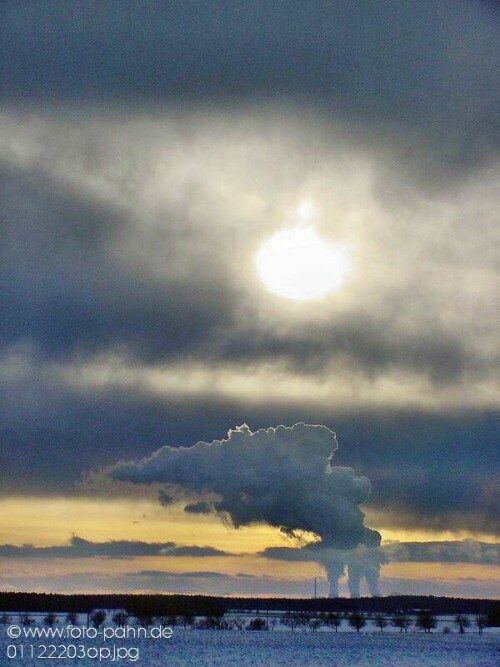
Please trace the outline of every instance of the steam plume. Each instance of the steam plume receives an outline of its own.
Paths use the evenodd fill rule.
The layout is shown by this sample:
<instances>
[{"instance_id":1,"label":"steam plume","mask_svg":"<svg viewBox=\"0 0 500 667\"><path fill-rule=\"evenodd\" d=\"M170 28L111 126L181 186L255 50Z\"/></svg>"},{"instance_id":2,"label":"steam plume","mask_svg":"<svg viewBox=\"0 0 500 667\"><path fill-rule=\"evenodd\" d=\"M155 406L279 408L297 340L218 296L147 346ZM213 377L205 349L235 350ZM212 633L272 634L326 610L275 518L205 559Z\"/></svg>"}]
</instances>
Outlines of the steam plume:
<instances>
[{"instance_id":1,"label":"steam plume","mask_svg":"<svg viewBox=\"0 0 500 667\"><path fill-rule=\"evenodd\" d=\"M351 468L332 466L332 457L338 446L335 433L325 426L299 423L291 427L277 426L252 432L246 424L229 431L227 439L210 442L199 442L190 447L164 447L138 462L121 462L107 472L113 479L143 484L162 483L177 486L185 492L217 494L211 510L227 519L236 527L257 523L265 523L279 528L285 533L292 536L308 531L317 537L318 560L325 565L331 582L331 595L337 595L336 582L347 564L352 595L359 594L359 581L364 576L376 595L378 572L372 552L378 552L380 534L364 526L364 515L358 506L369 498L370 484L366 477L357 477Z\"/></svg>"}]
</instances>

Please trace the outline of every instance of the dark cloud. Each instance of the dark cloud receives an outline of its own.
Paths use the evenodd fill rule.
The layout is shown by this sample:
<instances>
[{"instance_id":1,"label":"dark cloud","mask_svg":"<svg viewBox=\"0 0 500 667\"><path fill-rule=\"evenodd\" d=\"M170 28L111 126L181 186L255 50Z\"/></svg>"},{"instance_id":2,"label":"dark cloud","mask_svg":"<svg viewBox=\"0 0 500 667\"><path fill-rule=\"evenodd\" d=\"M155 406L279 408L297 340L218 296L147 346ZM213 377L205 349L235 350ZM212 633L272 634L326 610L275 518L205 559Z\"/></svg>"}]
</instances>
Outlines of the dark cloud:
<instances>
[{"instance_id":1,"label":"dark cloud","mask_svg":"<svg viewBox=\"0 0 500 667\"><path fill-rule=\"evenodd\" d=\"M185 556L192 557L212 557L229 556L234 555L213 547L189 546L180 546L170 547L166 546L162 551L163 555L185 557Z\"/></svg>"},{"instance_id":2,"label":"dark cloud","mask_svg":"<svg viewBox=\"0 0 500 667\"><path fill-rule=\"evenodd\" d=\"M390 122L403 128L424 126L436 142L445 143L450 134L459 143L464 116L469 122L484 115L498 98L498 80L494 73L499 69L498 24L486 5L479 2L428 0L416 6L385 1L354 7L348 0L337 0L333 3L259 2L243 6L229 6L225 3L155 2L124 8L120 2L94 2L69 7L65 2L6 2L2 3L3 100L25 103L92 100L125 105L212 103L230 105L270 101L319 106L354 124Z\"/></svg>"},{"instance_id":3,"label":"dark cloud","mask_svg":"<svg viewBox=\"0 0 500 667\"><path fill-rule=\"evenodd\" d=\"M384 551L390 561L409 562L454 562L496 565L500 565L500 544L485 543L471 539L459 541L427 542L411 542L391 543L384 546Z\"/></svg>"},{"instance_id":4,"label":"dark cloud","mask_svg":"<svg viewBox=\"0 0 500 667\"><path fill-rule=\"evenodd\" d=\"M290 405L250 406L224 400L190 398L169 400L120 392L97 393L93 396L48 385L40 374L21 382L5 384L2 398L3 426L0 430L1 481L2 493L72 494L83 472L123 459L146 456L166 443L185 446L205 438L207 433L221 437L227 430L227 423L248 422L260 428L271 422L294 423L299 408ZM498 442L500 438L500 418L496 411L463 414L450 412L438 414L396 410L363 411L307 406L299 409L300 416L312 423L323 423L338 433L340 444L335 460L337 465L350 466L370 478L372 491L368 507L386 512L386 527L420 527L425 524L440 530L498 531L498 500L496 477L500 468Z\"/></svg>"},{"instance_id":5,"label":"dark cloud","mask_svg":"<svg viewBox=\"0 0 500 667\"><path fill-rule=\"evenodd\" d=\"M478 541L473 539L452 541L408 542L391 542L382 544L381 549L387 562L447 563L457 562L490 565L498 565L500 561L500 545ZM328 552L321 548L321 545L312 545L301 548L283 547L268 547L260 554L265 558L294 562L309 562L313 561L325 563L329 556Z\"/></svg>"},{"instance_id":6,"label":"dark cloud","mask_svg":"<svg viewBox=\"0 0 500 667\"><path fill-rule=\"evenodd\" d=\"M457 286L464 273L476 277L479 263L483 274L476 291L484 297L493 287L497 258L484 250L495 245L494 201L481 215L481 234L471 234L468 216L460 211L451 231L446 223L439 233L412 178L400 176L403 166L390 148L354 148L341 131L322 121L318 130L303 121L288 118L289 132L272 130L277 116L257 115L241 121L204 120L141 116L130 127L118 116L102 120L94 110L90 120L74 119L67 113L46 118L6 112L5 122L14 139L0 147L3 160L1 282L3 289L3 315L0 327L0 343L5 352L20 344L31 345L34 362L69 361L77 364L103 356L102 362L114 359L129 368L139 361L154 367L168 361L228 364L275 363L296 372L315 374L321 380L342 369L364 374L369 381L391 373L410 373L439 387L481 380L498 361L498 351L490 345L491 330L479 330L466 282ZM283 207L283 201L295 197L307 171L312 182L319 176L307 163L302 143L312 141L329 169L336 160L356 162L367 149L373 157L380 202L386 219L381 230L365 221L358 231L368 245L357 263L368 273L354 285L349 307L337 309L327 304L326 316L291 320L256 293L253 251L276 224L276 211L245 209L241 197L268 200L267 207ZM284 176L277 190L268 185L283 170L274 150L298 165ZM254 176L240 150L243 135L252 160L258 160L259 176ZM336 233L352 235L352 227L347 220L335 220ZM234 180L221 193L218 182L228 179L228 167ZM458 196L446 190L437 208ZM446 235L446 243L435 246L435 233ZM387 151L395 167L387 171ZM369 185L363 195L373 204ZM405 222L396 224L393 218L400 215Z\"/></svg>"},{"instance_id":7,"label":"dark cloud","mask_svg":"<svg viewBox=\"0 0 500 667\"><path fill-rule=\"evenodd\" d=\"M74 558L97 557L121 557L148 556L161 554L163 549L168 548L175 549L175 543L171 542L163 543L150 543L135 541L118 540L99 543L86 540L77 536L73 536L68 545L62 546L39 547L31 545L15 546L6 544L0 546L0 557L31 558Z\"/></svg>"},{"instance_id":8,"label":"dark cloud","mask_svg":"<svg viewBox=\"0 0 500 667\"><path fill-rule=\"evenodd\" d=\"M115 350L128 350L134 358L154 359L171 357L194 349L210 335L210 331L231 320L233 298L229 281L220 279L221 267L216 272L208 256L192 265L182 280L171 277L168 284L147 272L135 269L126 262L120 249L124 238L131 237L129 213L65 188L45 177L9 170L4 174L1 267L0 279L3 289L4 314L0 329L3 348L21 341L30 341L41 358L79 356ZM164 244L166 266L171 262L169 244L175 244L175 233Z\"/></svg>"},{"instance_id":9,"label":"dark cloud","mask_svg":"<svg viewBox=\"0 0 500 667\"><path fill-rule=\"evenodd\" d=\"M139 570L139 571L127 573L126 576L135 577L140 577L168 579L193 579L219 579L226 580L229 582L239 579L243 579L250 580L255 579L268 580L273 578L265 575L261 577L256 577L255 575L244 573L238 573L235 575L230 575L215 571L194 571L174 572L158 570Z\"/></svg>"},{"instance_id":10,"label":"dark cloud","mask_svg":"<svg viewBox=\"0 0 500 667\"><path fill-rule=\"evenodd\" d=\"M500 530L499 512L500 504L496 490L500 481L500 477L495 469L488 477L481 474L464 473L455 465L444 466L424 471L412 467L404 466L397 468L391 466L384 470L374 470L374 476L378 491L372 507L382 507L397 516L400 521L407 511L407 523L415 526L424 523L429 529L440 530L459 530L463 526L475 532L493 533L498 534Z\"/></svg>"},{"instance_id":11,"label":"dark cloud","mask_svg":"<svg viewBox=\"0 0 500 667\"><path fill-rule=\"evenodd\" d=\"M483 233L470 238L468 219L460 228L456 245L447 237L446 253L437 252L428 219L423 219L423 239L405 224L406 232L387 222L387 242L371 249L378 261L397 262L398 255L408 256L388 275L378 270L354 291L349 308L293 322L258 303L251 251L267 227L263 216L221 211L205 180L213 165L209 162L195 168L192 156L207 139L203 132L185 145L157 121L150 128L146 120L128 135L123 125L102 127L91 122L83 127L66 119L45 125L38 119L31 137L28 120L12 126L21 151L35 152L28 167L5 167L0 278L3 289L3 316L0 325L0 345L5 354L24 345L27 362L42 372L49 362L72 363L77 367L89 361L120 366L121 379L139 363L151 374L163 363L236 364L248 365L274 363L294 373L305 373L321 382L340 372L362 373L368 383L390 374L409 374L442 389L487 379L498 360L498 352L490 342L492 332L477 325L488 306L487 300L477 318L472 305L465 306L469 282L455 283L463 271L458 262L474 277L479 261L485 274L476 292L484 297L491 288L497 260L476 243L482 237L484 246L494 247L495 228L482 221ZM158 178L159 160L151 133L164 137L166 154L182 155L182 181L151 213L147 188L148 178ZM418 255L431 254L432 272L453 273L445 280L423 275L411 243L416 245ZM153 191L176 179L174 166ZM118 176L114 172L122 147L125 152ZM443 313L443 299L451 313L452 327ZM224 134L212 144L219 151ZM180 134L189 130L178 120ZM360 265L370 265L369 252ZM255 126L250 128L255 139L259 134ZM245 191L245 182L232 185ZM416 282L428 289L415 290ZM464 246L470 250L462 260Z\"/></svg>"},{"instance_id":12,"label":"dark cloud","mask_svg":"<svg viewBox=\"0 0 500 667\"><path fill-rule=\"evenodd\" d=\"M453 334L448 335L439 330L422 333L399 331L396 324L372 315L368 318L354 312L347 321L330 321L326 324L295 326L293 330L269 331L249 330L233 336L227 340L219 339L221 357L250 362L255 359L283 361L295 370L307 373L323 373L335 359L341 359L354 369L361 369L369 376L376 377L393 368L425 374L436 385L448 385L459 380L466 371L474 373L484 369L480 356L467 349L466 344Z\"/></svg>"},{"instance_id":13,"label":"dark cloud","mask_svg":"<svg viewBox=\"0 0 500 667\"><path fill-rule=\"evenodd\" d=\"M154 543L150 542L121 540L113 540L105 542L94 542L86 540L77 536L73 536L68 545L60 546L39 547L31 545L16 546L7 544L0 545L0 557L5 558L92 558L96 557L117 558L128 558L144 556L192 556L197 557L228 556L232 554L210 547L188 546L178 546L173 542Z\"/></svg>"}]
</instances>

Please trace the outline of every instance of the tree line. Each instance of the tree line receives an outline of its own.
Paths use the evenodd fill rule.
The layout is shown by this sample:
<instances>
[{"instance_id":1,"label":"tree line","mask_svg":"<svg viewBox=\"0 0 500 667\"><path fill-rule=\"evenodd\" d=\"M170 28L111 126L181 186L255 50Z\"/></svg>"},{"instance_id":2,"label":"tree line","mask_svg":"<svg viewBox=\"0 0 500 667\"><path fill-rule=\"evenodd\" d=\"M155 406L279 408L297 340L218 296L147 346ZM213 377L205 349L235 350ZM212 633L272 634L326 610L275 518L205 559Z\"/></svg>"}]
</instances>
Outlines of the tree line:
<instances>
[{"instance_id":1,"label":"tree line","mask_svg":"<svg viewBox=\"0 0 500 667\"><path fill-rule=\"evenodd\" d=\"M351 628L359 632L370 622L382 632L390 625L406 633L413 624L425 633L430 633L437 625L437 619L430 610L421 610L414 618L402 612L398 612L389 618L381 614L370 617L358 610L350 613L330 612L314 614L304 611L289 611L279 615L258 616L247 622L240 616L225 618L224 611L215 609L200 618L186 609L182 614L154 616L144 609L136 609L134 615L124 609L111 612L109 619L116 627L122 628L130 624L145 628L155 624L173 628L178 625L188 628L215 630L243 630L260 631L273 629L279 623L287 627L293 632L298 629L307 629L314 632L325 626L337 632L345 620ZM68 612L63 618L53 612L48 612L43 618L43 622L49 629L61 621L76 627L79 623L79 615L75 612ZM29 612L20 612L17 617L4 611L0 616L0 621L4 626L16 621L26 628L34 624L35 620ZM87 624L99 629L108 618L108 611L97 609L87 615ZM457 614L453 621L461 635L473 624L467 615ZM477 615L473 621L480 635L488 624L488 618L483 615ZM444 631L450 631L449 627L445 627Z\"/></svg>"},{"instance_id":2,"label":"tree line","mask_svg":"<svg viewBox=\"0 0 500 667\"><path fill-rule=\"evenodd\" d=\"M364 619L380 617L388 619L416 616L419 610L426 610L432 615L449 615L464 617L485 618L488 626L500 626L500 601L426 596L395 596L351 599L341 598L298 599L282 598L231 598L197 595L123 594L81 594L71 595L57 594L0 592L0 612L29 612L58 613L62 610L69 613L89 615L97 609L122 609L129 617L142 618L190 617L220 618L229 613L233 615L250 612L257 618L266 613L305 613L320 618L322 614L342 614L344 619L353 614L362 614Z\"/></svg>"}]
</instances>

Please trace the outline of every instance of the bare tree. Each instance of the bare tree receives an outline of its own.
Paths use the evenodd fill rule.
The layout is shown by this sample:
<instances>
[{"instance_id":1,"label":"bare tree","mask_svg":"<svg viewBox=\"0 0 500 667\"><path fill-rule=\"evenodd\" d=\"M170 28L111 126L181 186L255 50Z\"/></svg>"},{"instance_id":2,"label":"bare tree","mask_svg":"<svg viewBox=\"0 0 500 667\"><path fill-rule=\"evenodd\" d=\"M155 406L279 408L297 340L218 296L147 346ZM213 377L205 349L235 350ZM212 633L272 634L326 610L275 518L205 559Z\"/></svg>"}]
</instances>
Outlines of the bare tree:
<instances>
[{"instance_id":1,"label":"bare tree","mask_svg":"<svg viewBox=\"0 0 500 667\"><path fill-rule=\"evenodd\" d=\"M470 621L468 617L462 614L458 614L455 618L454 621L455 625L457 625L460 634L464 634L465 633L465 629L470 626Z\"/></svg>"},{"instance_id":2,"label":"bare tree","mask_svg":"<svg viewBox=\"0 0 500 667\"><path fill-rule=\"evenodd\" d=\"M93 624L95 628L99 628L104 622L106 618L107 614L104 610L94 610L90 615L90 620L92 624Z\"/></svg>"},{"instance_id":3,"label":"bare tree","mask_svg":"<svg viewBox=\"0 0 500 667\"><path fill-rule=\"evenodd\" d=\"M74 626L78 625L78 614L74 612L69 612L66 616L66 622L71 625Z\"/></svg>"},{"instance_id":4,"label":"bare tree","mask_svg":"<svg viewBox=\"0 0 500 667\"><path fill-rule=\"evenodd\" d=\"M337 612L329 612L324 615L324 623L328 626L335 628L335 632L338 632L338 628L342 625L342 615Z\"/></svg>"},{"instance_id":5,"label":"bare tree","mask_svg":"<svg viewBox=\"0 0 500 667\"><path fill-rule=\"evenodd\" d=\"M475 623L478 629L480 635L482 635L484 628L487 627L487 618L485 615L479 614L481 615L477 615L475 619Z\"/></svg>"},{"instance_id":6,"label":"bare tree","mask_svg":"<svg viewBox=\"0 0 500 667\"><path fill-rule=\"evenodd\" d=\"M186 613L182 615L182 624L185 629L189 626L191 627L194 623L195 618L193 614L191 613Z\"/></svg>"},{"instance_id":7,"label":"bare tree","mask_svg":"<svg viewBox=\"0 0 500 667\"><path fill-rule=\"evenodd\" d=\"M374 621L375 625L380 629L381 633L388 624L388 620L381 614L379 614L375 616Z\"/></svg>"},{"instance_id":8,"label":"bare tree","mask_svg":"<svg viewBox=\"0 0 500 667\"><path fill-rule=\"evenodd\" d=\"M0 617L0 621L4 626L11 622L11 617L9 614L5 613L3 613Z\"/></svg>"},{"instance_id":9,"label":"bare tree","mask_svg":"<svg viewBox=\"0 0 500 667\"><path fill-rule=\"evenodd\" d=\"M47 626L51 628L54 624L58 622L58 618L56 614L51 612L44 617L44 622Z\"/></svg>"},{"instance_id":10,"label":"bare tree","mask_svg":"<svg viewBox=\"0 0 500 667\"><path fill-rule=\"evenodd\" d=\"M310 629L314 632L316 632L321 626L323 622L322 618L320 617L316 617L312 619L311 618L309 625Z\"/></svg>"},{"instance_id":11,"label":"bare tree","mask_svg":"<svg viewBox=\"0 0 500 667\"><path fill-rule=\"evenodd\" d=\"M113 622L118 627L125 627L127 624L128 619L128 615L126 611L122 610L120 610L115 613L112 618Z\"/></svg>"},{"instance_id":12,"label":"bare tree","mask_svg":"<svg viewBox=\"0 0 500 667\"><path fill-rule=\"evenodd\" d=\"M357 632L359 633L361 629L366 625L366 620L362 613L358 611L355 611L348 615L348 621L350 626L356 629Z\"/></svg>"},{"instance_id":13,"label":"bare tree","mask_svg":"<svg viewBox=\"0 0 500 667\"><path fill-rule=\"evenodd\" d=\"M412 624L412 620L404 613L397 613L392 619L392 625L400 629L400 633L404 631L406 633L409 628Z\"/></svg>"},{"instance_id":14,"label":"bare tree","mask_svg":"<svg viewBox=\"0 0 500 667\"><path fill-rule=\"evenodd\" d=\"M20 623L25 627L27 627L33 624L34 623L34 619L26 612L22 612L19 616Z\"/></svg>"},{"instance_id":15,"label":"bare tree","mask_svg":"<svg viewBox=\"0 0 500 667\"><path fill-rule=\"evenodd\" d=\"M238 631L242 631L244 629L245 625L245 620L241 617L238 616L233 618L233 622L234 626Z\"/></svg>"},{"instance_id":16,"label":"bare tree","mask_svg":"<svg viewBox=\"0 0 500 667\"><path fill-rule=\"evenodd\" d=\"M155 619L159 625L164 626L171 627L171 628L176 626L178 621L178 617L174 615L162 615L164 616L159 616Z\"/></svg>"},{"instance_id":17,"label":"bare tree","mask_svg":"<svg viewBox=\"0 0 500 667\"><path fill-rule=\"evenodd\" d=\"M294 632L297 627L304 627L308 623L309 619L309 615L302 612L298 612L288 611L282 616L281 620L282 624L290 628Z\"/></svg>"},{"instance_id":18,"label":"bare tree","mask_svg":"<svg viewBox=\"0 0 500 667\"><path fill-rule=\"evenodd\" d=\"M136 617L137 623L138 625L142 627L147 628L153 624L154 620L153 616L149 614L142 614Z\"/></svg>"},{"instance_id":19,"label":"bare tree","mask_svg":"<svg viewBox=\"0 0 500 667\"><path fill-rule=\"evenodd\" d=\"M432 629L436 627L437 623L436 619L432 612L428 610L422 610L417 617L416 623L418 627L424 630L424 633L430 633Z\"/></svg>"}]
</instances>

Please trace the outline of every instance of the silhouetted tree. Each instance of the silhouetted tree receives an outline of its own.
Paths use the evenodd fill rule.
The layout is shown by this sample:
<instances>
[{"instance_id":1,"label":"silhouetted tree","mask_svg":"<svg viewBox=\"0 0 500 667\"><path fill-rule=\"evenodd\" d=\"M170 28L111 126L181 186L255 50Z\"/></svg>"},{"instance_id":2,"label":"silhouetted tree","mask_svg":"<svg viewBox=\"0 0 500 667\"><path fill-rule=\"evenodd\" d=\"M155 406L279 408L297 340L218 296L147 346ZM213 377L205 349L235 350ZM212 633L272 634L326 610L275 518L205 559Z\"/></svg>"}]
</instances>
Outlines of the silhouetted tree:
<instances>
[{"instance_id":1,"label":"silhouetted tree","mask_svg":"<svg viewBox=\"0 0 500 667\"><path fill-rule=\"evenodd\" d=\"M174 615L164 615L162 616L158 616L156 620L157 623L162 626L171 627L171 628L176 626L177 625L178 617Z\"/></svg>"},{"instance_id":2,"label":"silhouetted tree","mask_svg":"<svg viewBox=\"0 0 500 667\"><path fill-rule=\"evenodd\" d=\"M400 633L404 631L406 633L409 628L412 624L412 620L404 613L397 613L392 619L392 625L400 629Z\"/></svg>"},{"instance_id":3,"label":"silhouetted tree","mask_svg":"<svg viewBox=\"0 0 500 667\"><path fill-rule=\"evenodd\" d=\"M229 629L229 622L224 621L223 616L218 614L216 615L208 615L206 616L198 622L197 627L201 629L218 630Z\"/></svg>"},{"instance_id":4,"label":"silhouetted tree","mask_svg":"<svg viewBox=\"0 0 500 667\"><path fill-rule=\"evenodd\" d=\"M335 612L327 612L323 617L323 622L328 626L335 628L335 632L338 632L338 628L342 625L342 614Z\"/></svg>"},{"instance_id":5,"label":"silhouetted tree","mask_svg":"<svg viewBox=\"0 0 500 667\"><path fill-rule=\"evenodd\" d=\"M78 614L74 612L69 612L66 616L66 622L70 625L74 626L78 625Z\"/></svg>"},{"instance_id":6,"label":"silhouetted tree","mask_svg":"<svg viewBox=\"0 0 500 667\"><path fill-rule=\"evenodd\" d=\"M58 622L58 618L56 614L51 612L44 617L44 622L48 627L52 627L54 624Z\"/></svg>"},{"instance_id":7,"label":"silhouetted tree","mask_svg":"<svg viewBox=\"0 0 500 667\"><path fill-rule=\"evenodd\" d=\"M94 626L95 628L99 628L104 622L106 618L107 614L104 610L94 610L90 615L90 621Z\"/></svg>"},{"instance_id":8,"label":"silhouetted tree","mask_svg":"<svg viewBox=\"0 0 500 667\"><path fill-rule=\"evenodd\" d=\"M181 618L182 620L183 627L186 629L188 626L192 626L194 622L195 618L193 614L188 612L183 614Z\"/></svg>"},{"instance_id":9,"label":"silhouetted tree","mask_svg":"<svg viewBox=\"0 0 500 667\"><path fill-rule=\"evenodd\" d=\"M295 612L289 611L284 614L281 618L282 624L290 628L294 632L297 627L304 627L308 623L309 619L309 615L305 613L301 612Z\"/></svg>"},{"instance_id":10,"label":"silhouetted tree","mask_svg":"<svg viewBox=\"0 0 500 667\"><path fill-rule=\"evenodd\" d=\"M436 619L432 613L432 612L428 610L424 610L419 613L417 617L416 623L418 627L424 630L424 633L430 633L432 629L436 627L437 623Z\"/></svg>"},{"instance_id":11,"label":"silhouetted tree","mask_svg":"<svg viewBox=\"0 0 500 667\"><path fill-rule=\"evenodd\" d=\"M27 627L34 623L34 619L26 612L22 612L19 616L20 623L25 627Z\"/></svg>"},{"instance_id":12,"label":"silhouetted tree","mask_svg":"<svg viewBox=\"0 0 500 667\"><path fill-rule=\"evenodd\" d=\"M256 617L250 621L247 627L248 630L255 631L260 631L267 630L266 622L265 619L264 619L260 617Z\"/></svg>"},{"instance_id":13,"label":"silhouetted tree","mask_svg":"<svg viewBox=\"0 0 500 667\"><path fill-rule=\"evenodd\" d=\"M379 614L377 615L376 615L374 619L374 624L380 629L381 633L388 624L388 621L383 615Z\"/></svg>"},{"instance_id":14,"label":"silhouetted tree","mask_svg":"<svg viewBox=\"0 0 500 667\"><path fill-rule=\"evenodd\" d=\"M128 619L128 615L126 611L122 610L120 610L115 613L112 618L114 624L118 627L125 627L127 624Z\"/></svg>"},{"instance_id":15,"label":"silhouetted tree","mask_svg":"<svg viewBox=\"0 0 500 667\"><path fill-rule=\"evenodd\" d=\"M241 617L234 617L232 620L234 626L238 631L242 631L243 630L245 626L245 622L243 618ZM252 628L250 629L254 629L256 628Z\"/></svg>"},{"instance_id":16,"label":"silhouetted tree","mask_svg":"<svg viewBox=\"0 0 500 667\"><path fill-rule=\"evenodd\" d=\"M142 627L147 628L153 624L154 620L153 616L149 614L142 614L138 616L137 615L136 620L138 625Z\"/></svg>"},{"instance_id":17,"label":"silhouetted tree","mask_svg":"<svg viewBox=\"0 0 500 667\"><path fill-rule=\"evenodd\" d=\"M304 611L300 611L302 612L299 612L302 617L302 626L306 628L310 627L311 615L311 613Z\"/></svg>"},{"instance_id":18,"label":"silhouetted tree","mask_svg":"<svg viewBox=\"0 0 500 667\"><path fill-rule=\"evenodd\" d=\"M475 623L478 629L479 634L482 635L484 628L487 627L487 617L484 615L480 614L475 617Z\"/></svg>"},{"instance_id":19,"label":"silhouetted tree","mask_svg":"<svg viewBox=\"0 0 500 667\"><path fill-rule=\"evenodd\" d=\"M470 626L470 621L468 617L462 614L457 614L454 620L455 625L457 625L460 634L464 634L465 633L465 629Z\"/></svg>"},{"instance_id":20,"label":"silhouetted tree","mask_svg":"<svg viewBox=\"0 0 500 667\"><path fill-rule=\"evenodd\" d=\"M312 631L315 632L320 628L323 622L321 617L317 615L317 617L312 618L309 623L309 626Z\"/></svg>"},{"instance_id":21,"label":"silhouetted tree","mask_svg":"<svg viewBox=\"0 0 500 667\"><path fill-rule=\"evenodd\" d=\"M350 626L356 629L359 634L361 628L363 628L366 624L366 620L362 613L358 612L359 611L355 611L348 615L348 621Z\"/></svg>"}]
</instances>

